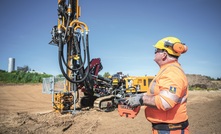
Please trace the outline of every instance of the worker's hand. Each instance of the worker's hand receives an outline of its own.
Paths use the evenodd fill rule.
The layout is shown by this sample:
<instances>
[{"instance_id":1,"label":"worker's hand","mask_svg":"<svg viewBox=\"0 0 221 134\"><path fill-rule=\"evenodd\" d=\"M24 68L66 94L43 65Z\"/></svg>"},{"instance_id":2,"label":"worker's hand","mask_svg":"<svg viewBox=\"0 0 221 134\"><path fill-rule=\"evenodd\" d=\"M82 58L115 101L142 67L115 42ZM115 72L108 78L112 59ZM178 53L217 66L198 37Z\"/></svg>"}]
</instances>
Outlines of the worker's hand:
<instances>
[{"instance_id":1,"label":"worker's hand","mask_svg":"<svg viewBox=\"0 0 221 134\"><path fill-rule=\"evenodd\" d=\"M129 106L133 108L139 106L141 106L143 103L143 98L142 100L143 94L135 94L133 95L126 100L125 103Z\"/></svg>"}]
</instances>

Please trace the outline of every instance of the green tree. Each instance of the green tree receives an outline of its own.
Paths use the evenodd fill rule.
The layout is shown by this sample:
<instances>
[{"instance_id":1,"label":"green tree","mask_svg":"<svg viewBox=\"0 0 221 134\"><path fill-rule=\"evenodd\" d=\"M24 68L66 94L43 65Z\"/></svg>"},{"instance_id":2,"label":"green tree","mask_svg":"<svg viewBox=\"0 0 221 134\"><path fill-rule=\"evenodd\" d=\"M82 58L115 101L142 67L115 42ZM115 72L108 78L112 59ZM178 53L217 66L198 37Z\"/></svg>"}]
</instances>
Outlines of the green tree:
<instances>
[{"instance_id":1,"label":"green tree","mask_svg":"<svg viewBox=\"0 0 221 134\"><path fill-rule=\"evenodd\" d=\"M111 76L109 72L105 72L103 76L103 77L108 78Z\"/></svg>"}]
</instances>

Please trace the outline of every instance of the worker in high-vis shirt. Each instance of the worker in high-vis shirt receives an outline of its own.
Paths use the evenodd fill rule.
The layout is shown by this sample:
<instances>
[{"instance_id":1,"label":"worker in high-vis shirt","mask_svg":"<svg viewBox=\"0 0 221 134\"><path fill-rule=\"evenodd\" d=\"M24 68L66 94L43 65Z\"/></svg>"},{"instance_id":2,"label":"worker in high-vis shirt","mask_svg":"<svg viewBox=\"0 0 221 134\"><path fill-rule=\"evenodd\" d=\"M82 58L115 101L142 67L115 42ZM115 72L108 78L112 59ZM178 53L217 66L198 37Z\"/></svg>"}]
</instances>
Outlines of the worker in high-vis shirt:
<instances>
[{"instance_id":1,"label":"worker in high-vis shirt","mask_svg":"<svg viewBox=\"0 0 221 134\"><path fill-rule=\"evenodd\" d=\"M167 37L160 40L154 45L155 49L155 56L154 61L159 65L160 69L158 73L155 77L150 84L150 88L147 93L141 94L137 94L133 96L126 100L127 104L132 107L138 107L136 106L146 105L145 112L146 119L152 123L152 134L189 134L189 127L187 111L186 105L187 101L188 93L188 82L185 74L178 61L179 56L187 51L187 46L183 43L176 37Z\"/></svg>"}]
</instances>

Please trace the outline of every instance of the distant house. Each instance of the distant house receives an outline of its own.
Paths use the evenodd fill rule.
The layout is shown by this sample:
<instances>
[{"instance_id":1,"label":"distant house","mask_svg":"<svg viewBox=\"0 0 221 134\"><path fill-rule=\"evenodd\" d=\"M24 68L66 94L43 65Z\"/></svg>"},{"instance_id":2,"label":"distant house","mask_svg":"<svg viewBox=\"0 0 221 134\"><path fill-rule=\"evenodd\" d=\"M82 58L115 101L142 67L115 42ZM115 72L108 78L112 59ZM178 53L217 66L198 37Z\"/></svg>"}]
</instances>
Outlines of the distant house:
<instances>
[{"instance_id":1,"label":"distant house","mask_svg":"<svg viewBox=\"0 0 221 134\"><path fill-rule=\"evenodd\" d=\"M27 72L31 70L28 66L19 67L18 65L17 70L18 71L20 71Z\"/></svg>"},{"instance_id":2,"label":"distant house","mask_svg":"<svg viewBox=\"0 0 221 134\"><path fill-rule=\"evenodd\" d=\"M42 74L46 74L44 72L40 72L33 70L27 72L31 73L35 73Z\"/></svg>"}]
</instances>

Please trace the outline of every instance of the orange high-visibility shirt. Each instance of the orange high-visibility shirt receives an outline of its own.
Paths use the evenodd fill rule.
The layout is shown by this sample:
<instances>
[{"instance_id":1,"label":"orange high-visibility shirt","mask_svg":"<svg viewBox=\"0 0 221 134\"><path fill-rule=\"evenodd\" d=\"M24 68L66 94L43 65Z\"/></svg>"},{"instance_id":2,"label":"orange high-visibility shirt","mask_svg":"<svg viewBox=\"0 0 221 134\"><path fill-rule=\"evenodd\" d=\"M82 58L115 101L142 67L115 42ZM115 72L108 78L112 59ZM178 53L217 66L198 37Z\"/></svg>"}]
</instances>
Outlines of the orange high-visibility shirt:
<instances>
[{"instance_id":1,"label":"orange high-visibility shirt","mask_svg":"<svg viewBox=\"0 0 221 134\"><path fill-rule=\"evenodd\" d=\"M149 87L151 88L147 92L148 95L155 95L155 101L156 107L153 107L147 106L145 110L145 115L147 119L148 120L153 123L177 123L185 121L188 119L186 104L186 102L188 94L188 82L185 74L182 69L180 65L176 60L175 62L169 63L165 65L161 66L160 70L156 76L152 81Z\"/></svg>"}]
</instances>

